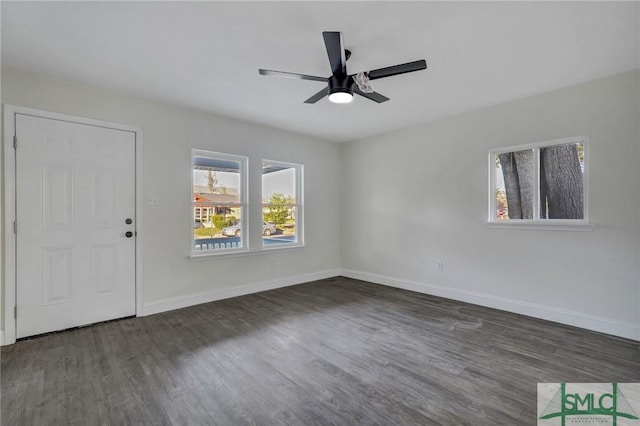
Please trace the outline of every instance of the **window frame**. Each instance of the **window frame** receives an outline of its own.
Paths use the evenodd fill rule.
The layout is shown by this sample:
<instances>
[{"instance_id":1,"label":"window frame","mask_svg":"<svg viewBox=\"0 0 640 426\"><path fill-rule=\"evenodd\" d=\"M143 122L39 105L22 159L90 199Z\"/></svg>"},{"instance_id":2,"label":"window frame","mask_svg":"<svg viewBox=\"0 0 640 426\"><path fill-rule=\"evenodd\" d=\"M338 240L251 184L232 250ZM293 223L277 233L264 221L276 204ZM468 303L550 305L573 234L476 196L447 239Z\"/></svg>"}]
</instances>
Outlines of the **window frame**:
<instances>
[{"instance_id":1,"label":"window frame","mask_svg":"<svg viewBox=\"0 0 640 426\"><path fill-rule=\"evenodd\" d=\"M260 229L262 229L262 224L264 221L263 212L265 207L269 207L270 203L264 203L264 188L262 180L265 163L269 165L291 168L295 169L295 203L285 205L294 208L296 213L295 222L295 241L288 243L281 243L270 245L265 245L263 237L261 240L261 250L269 251L272 250L278 250L304 246L304 209L303 172L304 166L301 164L276 160L262 159L261 164L260 202Z\"/></svg>"},{"instance_id":2,"label":"window frame","mask_svg":"<svg viewBox=\"0 0 640 426\"><path fill-rule=\"evenodd\" d=\"M488 224L492 227L498 228L556 230L593 230L593 225L589 223L589 147L588 138L583 136L573 137L539 142L493 149L489 151L488 159L489 181ZM553 146L572 144L582 143L584 160L583 181L583 219L548 219L540 218L540 149ZM533 219L519 219L499 220L496 216L496 187L497 183L496 174L496 159L499 154L527 150L534 150L534 177L535 181L533 205Z\"/></svg>"},{"instance_id":3,"label":"window frame","mask_svg":"<svg viewBox=\"0 0 640 426\"><path fill-rule=\"evenodd\" d=\"M239 169L240 181L239 188L240 194L240 201L237 203L215 203L214 208L218 206L230 207L238 207L242 210L239 219L241 234L240 247L212 249L213 250L195 250L195 236L193 230L193 223L191 223L191 239L190 257L194 258L226 255L247 252L249 249L249 238L248 238L250 226L247 219L249 217L248 210L248 191L249 187L248 182L248 157L244 156L200 149L191 149L191 209L190 216L191 222L194 222L194 213L196 207L193 194L194 182L195 158L199 157L239 162L240 171Z\"/></svg>"}]
</instances>

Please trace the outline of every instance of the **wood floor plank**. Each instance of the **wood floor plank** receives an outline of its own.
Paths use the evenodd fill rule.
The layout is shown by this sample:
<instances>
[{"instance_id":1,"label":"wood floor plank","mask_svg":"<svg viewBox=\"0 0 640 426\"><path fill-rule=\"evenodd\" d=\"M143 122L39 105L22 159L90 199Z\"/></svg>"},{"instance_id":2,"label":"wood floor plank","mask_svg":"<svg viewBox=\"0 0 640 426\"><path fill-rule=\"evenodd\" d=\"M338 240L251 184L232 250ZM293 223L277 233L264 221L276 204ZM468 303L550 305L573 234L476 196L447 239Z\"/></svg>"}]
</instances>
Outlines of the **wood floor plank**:
<instances>
[{"instance_id":1,"label":"wood floor plank","mask_svg":"<svg viewBox=\"0 0 640 426\"><path fill-rule=\"evenodd\" d=\"M640 382L640 343L510 313L340 277L211 303L146 317L125 319L20 341L1 350L1 425L417 425L535 425L537 382Z\"/></svg>"}]
</instances>

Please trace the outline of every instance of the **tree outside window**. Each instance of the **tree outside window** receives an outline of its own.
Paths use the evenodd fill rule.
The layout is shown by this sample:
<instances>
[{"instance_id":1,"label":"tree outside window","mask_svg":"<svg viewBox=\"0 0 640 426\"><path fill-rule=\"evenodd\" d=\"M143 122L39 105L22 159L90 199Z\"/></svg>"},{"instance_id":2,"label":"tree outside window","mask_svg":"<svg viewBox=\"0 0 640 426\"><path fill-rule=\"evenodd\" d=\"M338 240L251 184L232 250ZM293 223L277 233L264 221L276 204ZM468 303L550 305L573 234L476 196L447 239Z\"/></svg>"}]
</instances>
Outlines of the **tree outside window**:
<instances>
[{"instance_id":1,"label":"tree outside window","mask_svg":"<svg viewBox=\"0 0 640 426\"><path fill-rule=\"evenodd\" d=\"M583 140L571 140L542 143L517 149L496 150L491 153L491 163L494 170L492 178L492 214L491 221L502 221L525 220L535 221L562 220L585 220L585 145Z\"/></svg>"}]
</instances>

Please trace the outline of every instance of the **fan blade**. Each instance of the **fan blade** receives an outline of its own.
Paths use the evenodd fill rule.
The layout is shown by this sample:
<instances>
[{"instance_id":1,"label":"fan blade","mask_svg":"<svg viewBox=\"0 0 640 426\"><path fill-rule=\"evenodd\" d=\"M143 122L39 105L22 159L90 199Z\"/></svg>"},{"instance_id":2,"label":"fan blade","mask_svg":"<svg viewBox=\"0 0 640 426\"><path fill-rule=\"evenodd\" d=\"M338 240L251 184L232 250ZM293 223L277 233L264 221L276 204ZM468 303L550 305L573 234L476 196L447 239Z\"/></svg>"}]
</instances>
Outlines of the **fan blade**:
<instances>
[{"instance_id":1,"label":"fan blade","mask_svg":"<svg viewBox=\"0 0 640 426\"><path fill-rule=\"evenodd\" d=\"M313 104L317 102L326 96L327 96L328 92L328 88L324 88L318 92L305 101L304 102L304 103Z\"/></svg>"},{"instance_id":2,"label":"fan blade","mask_svg":"<svg viewBox=\"0 0 640 426\"><path fill-rule=\"evenodd\" d=\"M346 74L346 56L343 41L342 32L323 32L323 36L328 56L332 71L332 74Z\"/></svg>"},{"instance_id":3,"label":"fan blade","mask_svg":"<svg viewBox=\"0 0 640 426\"><path fill-rule=\"evenodd\" d=\"M354 93L356 93L364 97L374 101L378 103L382 103L389 100L387 97L376 92L368 93L363 92L359 89L357 87L354 87Z\"/></svg>"},{"instance_id":4,"label":"fan blade","mask_svg":"<svg viewBox=\"0 0 640 426\"><path fill-rule=\"evenodd\" d=\"M286 72L278 71L263 69L259 69L259 74L267 76L275 76L296 79L326 82L328 81L328 78L321 77L302 74Z\"/></svg>"},{"instance_id":5,"label":"fan blade","mask_svg":"<svg viewBox=\"0 0 640 426\"><path fill-rule=\"evenodd\" d=\"M425 60L420 60L412 62L373 70L368 72L369 80L372 80L392 76L426 69L427 65Z\"/></svg>"}]
</instances>

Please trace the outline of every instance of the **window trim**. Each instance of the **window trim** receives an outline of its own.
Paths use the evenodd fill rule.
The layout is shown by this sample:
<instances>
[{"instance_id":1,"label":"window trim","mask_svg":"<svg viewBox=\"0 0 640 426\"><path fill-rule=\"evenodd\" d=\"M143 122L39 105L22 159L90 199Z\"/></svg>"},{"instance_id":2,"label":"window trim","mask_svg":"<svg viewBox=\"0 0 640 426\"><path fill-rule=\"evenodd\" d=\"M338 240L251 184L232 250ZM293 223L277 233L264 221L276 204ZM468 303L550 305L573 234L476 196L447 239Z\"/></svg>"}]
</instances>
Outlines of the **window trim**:
<instances>
[{"instance_id":1,"label":"window trim","mask_svg":"<svg viewBox=\"0 0 640 426\"><path fill-rule=\"evenodd\" d=\"M263 238L261 239L260 250L266 251L281 250L304 246L304 181L303 176L304 166L303 164L266 159L262 159L261 164L260 204L260 225L264 221L263 216L263 208L270 205L263 202L263 196L262 173L265 163L268 163L269 165L282 166L295 169L295 204L286 204L295 208L296 214L295 232L296 242L274 244L276 245L265 246Z\"/></svg>"},{"instance_id":2,"label":"window trim","mask_svg":"<svg viewBox=\"0 0 640 426\"><path fill-rule=\"evenodd\" d=\"M191 149L191 204L190 221L193 222L194 210L195 206L194 202L193 193L194 182L193 173L195 166L195 158L198 157L236 161L240 163L240 183L239 187L240 193L240 203L220 203L217 205L226 206L241 207L241 213L239 218L241 229L241 247L210 250L195 251L195 241L193 229L193 223L190 224L191 229L190 246L190 258L200 258L204 257L226 255L234 253L238 254L249 251L249 236L250 225L247 219L249 217L248 210L248 191L249 187L248 182L248 157L239 155L199 149Z\"/></svg>"},{"instance_id":3,"label":"window trim","mask_svg":"<svg viewBox=\"0 0 640 426\"><path fill-rule=\"evenodd\" d=\"M490 150L488 157L489 188L488 193L488 224L490 228L552 230L589 231L594 229L594 225L589 223L589 142L587 136L572 137L499 148ZM540 219L540 148L569 144L574 144L583 143L584 166L583 179L583 219ZM524 151L522 150L534 149L534 164L535 182L533 206L534 219L526 219L497 220L496 215L496 176L495 167L497 155L507 152Z\"/></svg>"}]
</instances>

